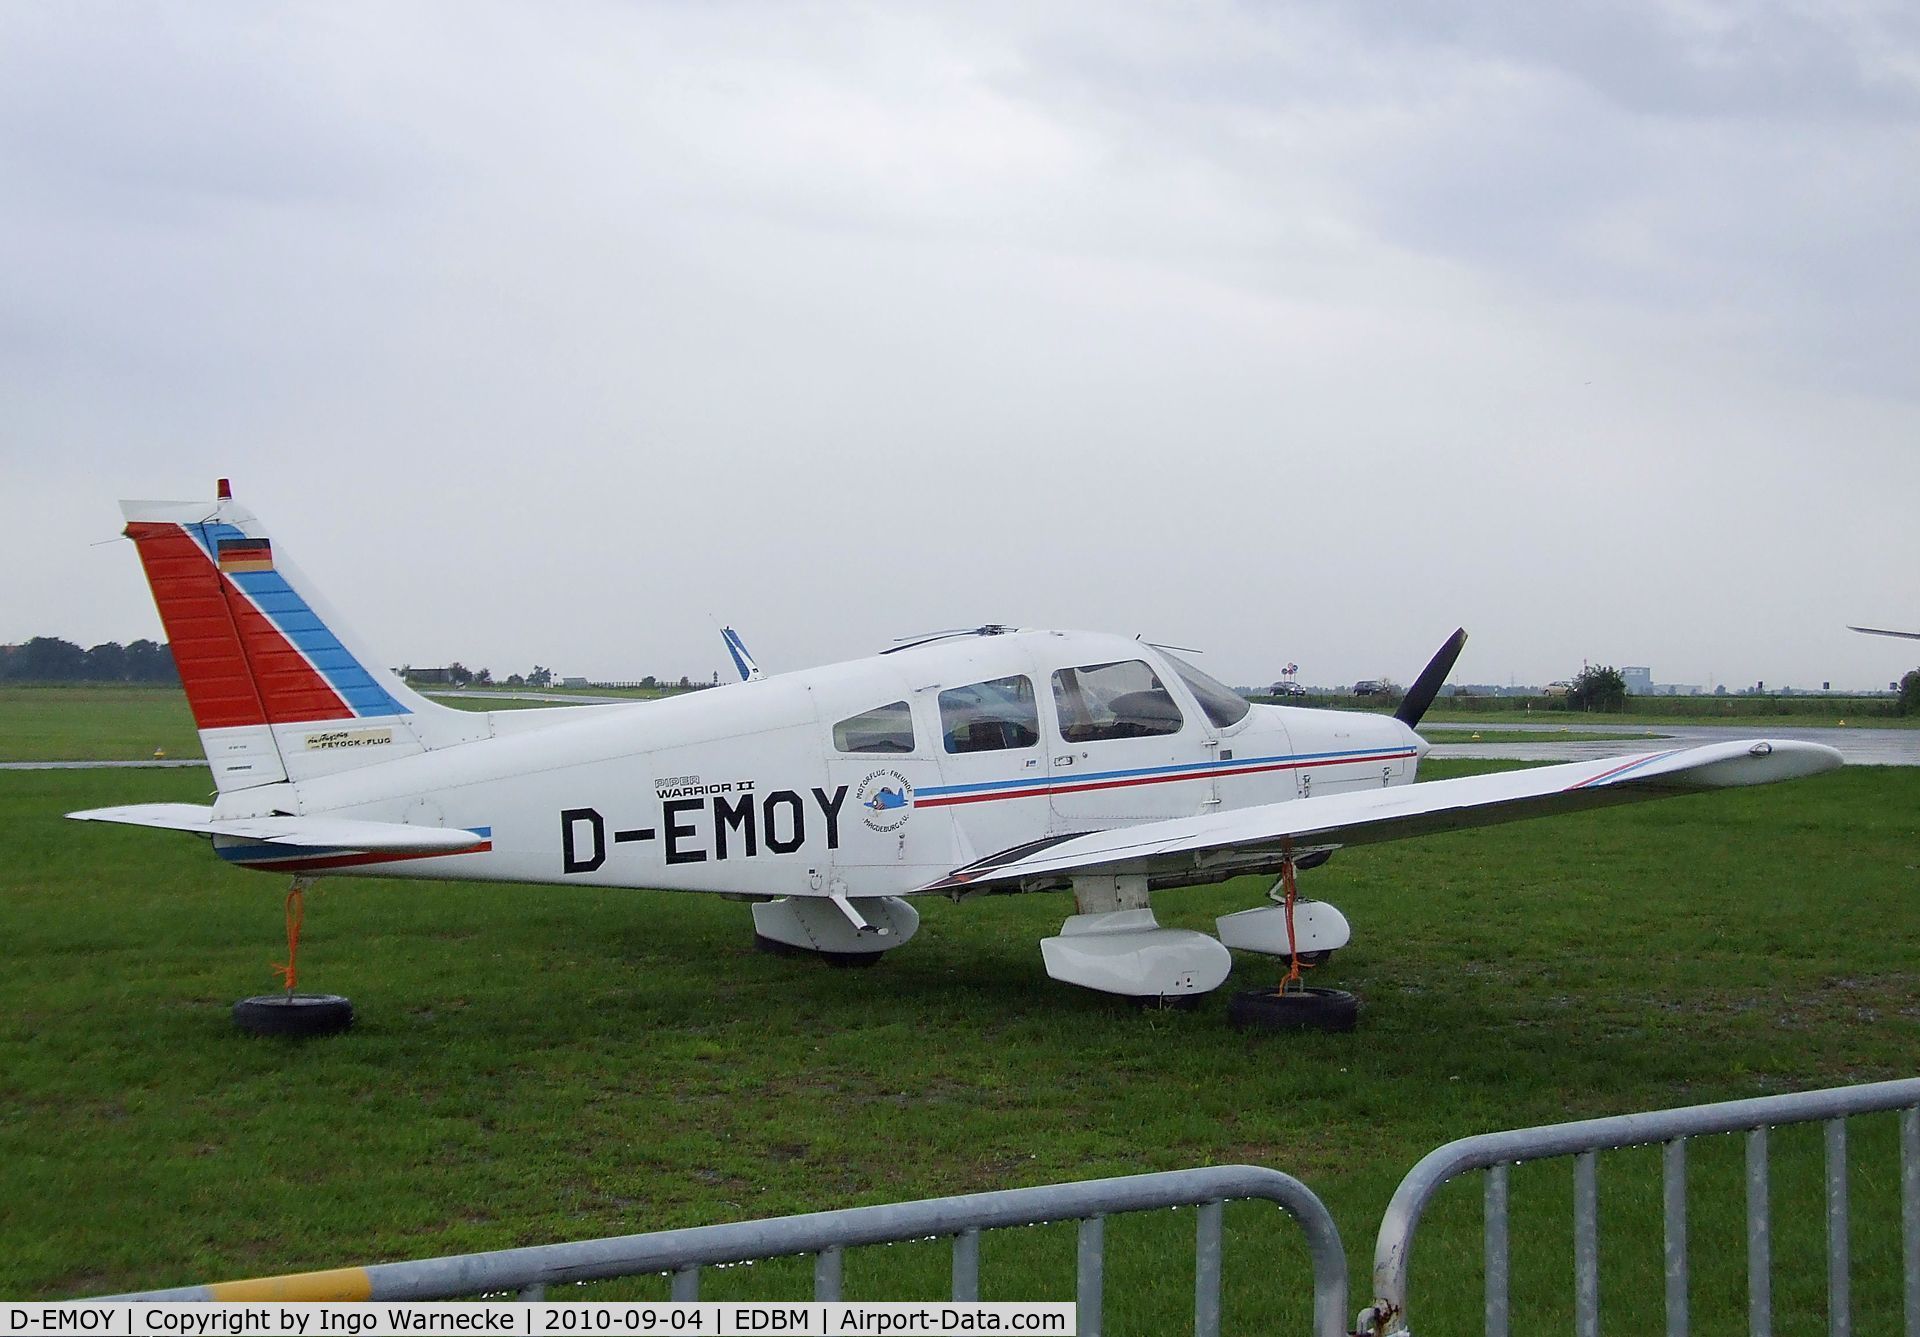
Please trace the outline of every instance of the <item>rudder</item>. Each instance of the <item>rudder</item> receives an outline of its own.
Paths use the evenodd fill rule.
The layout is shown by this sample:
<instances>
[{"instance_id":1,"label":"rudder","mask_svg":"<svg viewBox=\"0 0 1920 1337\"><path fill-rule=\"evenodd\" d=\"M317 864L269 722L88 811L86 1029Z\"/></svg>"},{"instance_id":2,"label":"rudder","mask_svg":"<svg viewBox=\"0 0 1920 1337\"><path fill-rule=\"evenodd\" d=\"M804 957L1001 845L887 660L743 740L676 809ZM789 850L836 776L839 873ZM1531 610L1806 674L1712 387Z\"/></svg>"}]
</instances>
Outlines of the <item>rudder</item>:
<instances>
[{"instance_id":1,"label":"rudder","mask_svg":"<svg viewBox=\"0 0 1920 1337\"><path fill-rule=\"evenodd\" d=\"M215 503L123 501L127 535L136 545L216 781L222 791L300 780L488 736L488 718L428 702L360 650L271 542L256 517L232 500L224 479Z\"/></svg>"}]
</instances>

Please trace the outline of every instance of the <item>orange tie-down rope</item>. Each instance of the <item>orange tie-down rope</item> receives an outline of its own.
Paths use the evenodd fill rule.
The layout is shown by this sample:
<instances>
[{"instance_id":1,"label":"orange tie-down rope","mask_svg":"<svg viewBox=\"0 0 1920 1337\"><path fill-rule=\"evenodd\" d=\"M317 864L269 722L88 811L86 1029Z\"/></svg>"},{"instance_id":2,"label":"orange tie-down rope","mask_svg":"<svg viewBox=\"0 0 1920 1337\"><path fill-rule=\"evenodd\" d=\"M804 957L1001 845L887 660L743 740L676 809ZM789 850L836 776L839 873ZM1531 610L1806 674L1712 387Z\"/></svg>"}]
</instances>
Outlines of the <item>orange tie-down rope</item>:
<instances>
[{"instance_id":1,"label":"orange tie-down rope","mask_svg":"<svg viewBox=\"0 0 1920 1337\"><path fill-rule=\"evenodd\" d=\"M1302 965L1297 949L1294 912L1297 898L1297 889L1294 863L1290 857L1282 865L1282 885L1284 893L1284 907L1289 949L1289 970L1280 983L1279 991L1284 993L1289 987L1299 983L1302 978Z\"/></svg>"},{"instance_id":2,"label":"orange tie-down rope","mask_svg":"<svg viewBox=\"0 0 1920 1337\"><path fill-rule=\"evenodd\" d=\"M285 897L285 920L288 951L288 959L285 964L273 963L272 970L281 977L285 991L290 995L294 993L297 983L297 954L303 918L305 881L297 878Z\"/></svg>"}]
</instances>

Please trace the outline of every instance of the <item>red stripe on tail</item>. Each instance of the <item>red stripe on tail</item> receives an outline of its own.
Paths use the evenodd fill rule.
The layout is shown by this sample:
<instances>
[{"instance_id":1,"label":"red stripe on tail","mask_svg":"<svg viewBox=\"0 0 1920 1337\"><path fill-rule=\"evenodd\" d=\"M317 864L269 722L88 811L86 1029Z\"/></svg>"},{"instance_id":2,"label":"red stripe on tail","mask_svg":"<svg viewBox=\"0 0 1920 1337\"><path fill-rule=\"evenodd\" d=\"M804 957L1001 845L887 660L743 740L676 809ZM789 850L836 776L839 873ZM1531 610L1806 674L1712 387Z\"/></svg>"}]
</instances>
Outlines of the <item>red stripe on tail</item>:
<instances>
[{"instance_id":1,"label":"red stripe on tail","mask_svg":"<svg viewBox=\"0 0 1920 1337\"><path fill-rule=\"evenodd\" d=\"M177 523L133 522L125 531L135 542L197 725L200 729L351 718L354 712L254 604L219 572L202 547Z\"/></svg>"}]
</instances>

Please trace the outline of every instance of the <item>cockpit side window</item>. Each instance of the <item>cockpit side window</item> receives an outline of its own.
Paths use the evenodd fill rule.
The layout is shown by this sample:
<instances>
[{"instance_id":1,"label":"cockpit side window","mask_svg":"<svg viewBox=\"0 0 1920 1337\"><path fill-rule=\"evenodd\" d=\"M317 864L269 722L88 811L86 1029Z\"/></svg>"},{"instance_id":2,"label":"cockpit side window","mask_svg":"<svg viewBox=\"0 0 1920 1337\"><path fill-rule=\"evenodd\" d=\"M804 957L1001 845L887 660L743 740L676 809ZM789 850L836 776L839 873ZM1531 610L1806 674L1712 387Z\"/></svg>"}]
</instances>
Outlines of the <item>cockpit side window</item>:
<instances>
[{"instance_id":1,"label":"cockpit side window","mask_svg":"<svg viewBox=\"0 0 1920 1337\"><path fill-rule=\"evenodd\" d=\"M916 748L909 704L903 700L878 707L840 721L832 727L835 750L845 753L912 753Z\"/></svg>"},{"instance_id":2,"label":"cockpit side window","mask_svg":"<svg viewBox=\"0 0 1920 1337\"><path fill-rule=\"evenodd\" d=\"M1169 652L1165 657L1197 699L1203 711L1216 728L1226 728L1237 723L1250 712L1250 703L1233 690Z\"/></svg>"},{"instance_id":3,"label":"cockpit side window","mask_svg":"<svg viewBox=\"0 0 1920 1337\"><path fill-rule=\"evenodd\" d=\"M1185 723L1177 705L1150 667L1144 661L1130 660L1061 669L1052 674L1052 686L1062 737L1068 743L1166 735L1179 732Z\"/></svg>"},{"instance_id":4,"label":"cockpit side window","mask_svg":"<svg viewBox=\"0 0 1920 1337\"><path fill-rule=\"evenodd\" d=\"M938 698L945 749L949 754L1027 748L1038 744L1039 737L1036 699L1031 680L1022 674L942 691Z\"/></svg>"}]
</instances>

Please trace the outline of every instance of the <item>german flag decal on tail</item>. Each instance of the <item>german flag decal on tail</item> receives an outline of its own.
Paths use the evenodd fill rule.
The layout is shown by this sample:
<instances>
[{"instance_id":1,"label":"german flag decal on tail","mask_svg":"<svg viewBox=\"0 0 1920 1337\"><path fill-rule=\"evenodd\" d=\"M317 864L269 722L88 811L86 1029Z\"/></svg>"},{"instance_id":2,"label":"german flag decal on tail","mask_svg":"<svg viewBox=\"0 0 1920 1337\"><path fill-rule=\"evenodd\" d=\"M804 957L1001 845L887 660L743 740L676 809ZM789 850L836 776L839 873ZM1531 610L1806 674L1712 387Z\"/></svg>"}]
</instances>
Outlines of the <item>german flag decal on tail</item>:
<instances>
[{"instance_id":1,"label":"german flag decal on tail","mask_svg":"<svg viewBox=\"0 0 1920 1337\"><path fill-rule=\"evenodd\" d=\"M219 539L218 546L218 564L221 571L227 573L262 572L273 570L273 565L270 540L265 538Z\"/></svg>"}]
</instances>

